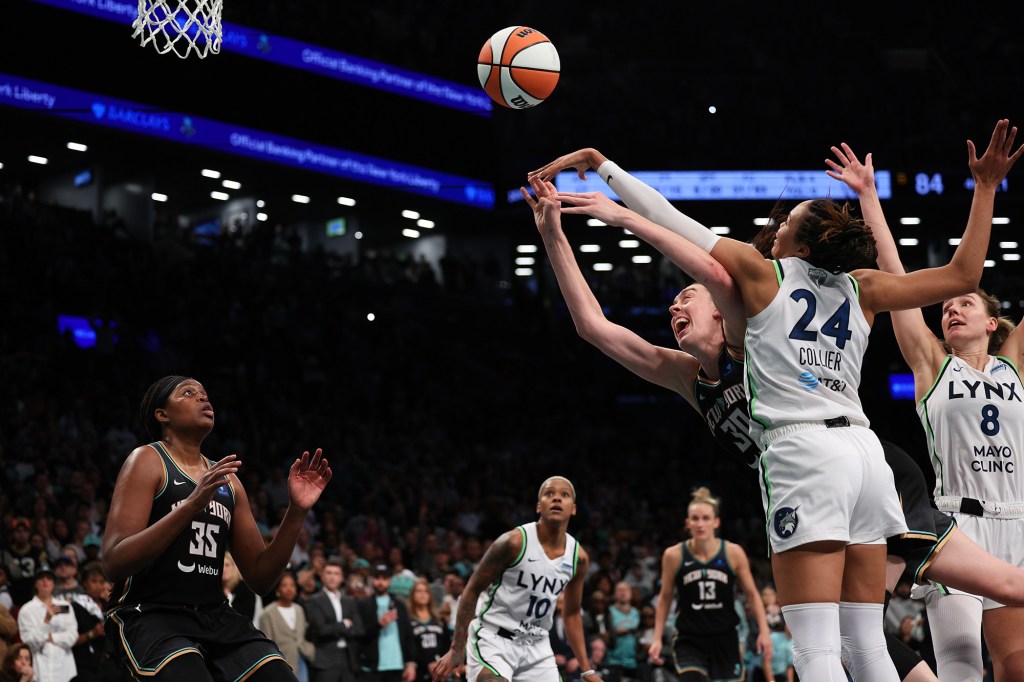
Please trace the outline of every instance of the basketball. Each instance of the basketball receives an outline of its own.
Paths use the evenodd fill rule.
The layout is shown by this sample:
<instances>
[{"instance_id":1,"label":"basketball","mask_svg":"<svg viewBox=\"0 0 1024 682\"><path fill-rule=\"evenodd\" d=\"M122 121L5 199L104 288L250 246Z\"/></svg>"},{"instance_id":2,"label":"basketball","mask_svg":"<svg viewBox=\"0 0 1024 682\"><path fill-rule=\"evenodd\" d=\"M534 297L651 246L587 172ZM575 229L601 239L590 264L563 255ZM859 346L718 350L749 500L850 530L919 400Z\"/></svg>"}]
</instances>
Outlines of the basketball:
<instances>
[{"instance_id":1,"label":"basketball","mask_svg":"<svg viewBox=\"0 0 1024 682\"><path fill-rule=\"evenodd\" d=\"M478 62L478 74L481 85L489 96L497 103L507 108L524 109L538 105L550 96L558 81L560 70L559 56L551 41L541 32L525 26L510 26L499 31L486 41L480 52Z\"/></svg>"}]
</instances>

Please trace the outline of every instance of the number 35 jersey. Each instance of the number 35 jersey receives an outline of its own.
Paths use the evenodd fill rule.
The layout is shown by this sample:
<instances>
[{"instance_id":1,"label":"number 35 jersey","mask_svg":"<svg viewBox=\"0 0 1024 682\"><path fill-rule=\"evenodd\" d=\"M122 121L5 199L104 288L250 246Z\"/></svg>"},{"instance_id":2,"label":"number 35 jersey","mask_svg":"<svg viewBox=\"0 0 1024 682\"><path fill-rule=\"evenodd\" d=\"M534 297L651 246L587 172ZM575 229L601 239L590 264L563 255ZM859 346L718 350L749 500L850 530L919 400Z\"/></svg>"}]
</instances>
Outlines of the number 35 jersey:
<instances>
[{"instance_id":1,"label":"number 35 jersey","mask_svg":"<svg viewBox=\"0 0 1024 682\"><path fill-rule=\"evenodd\" d=\"M1024 390L1017 370L1007 358L990 355L984 369L978 370L960 358L950 355L944 362L933 386L916 407L928 438L929 452L936 476L935 496L958 496L1002 502L1024 502L1024 474L1021 470L1020 450L1024 445Z\"/></svg>"},{"instance_id":2,"label":"number 35 jersey","mask_svg":"<svg viewBox=\"0 0 1024 682\"><path fill-rule=\"evenodd\" d=\"M517 527L523 538L523 547L517 560L506 569L498 580L479 598L476 611L477 619L496 632L501 627L515 635L533 638L542 636L546 638L552 626L556 600L575 574L578 555L578 544L572 536L567 534L564 554L552 560L545 553L537 535L536 522Z\"/></svg>"},{"instance_id":3,"label":"number 35 jersey","mask_svg":"<svg viewBox=\"0 0 1024 682\"><path fill-rule=\"evenodd\" d=\"M815 421L846 417L856 425L869 426L858 396L862 362L871 329L859 304L859 289L856 280L847 273L834 274L813 266L798 257L772 261L780 289L768 306L748 320L745 338L746 370L745 382L751 418L751 435L759 442L762 431L794 422Z\"/></svg>"},{"instance_id":4,"label":"number 35 jersey","mask_svg":"<svg viewBox=\"0 0 1024 682\"><path fill-rule=\"evenodd\" d=\"M209 505L194 517L185 528L151 564L134 575L114 585L110 599L111 606L143 604L171 604L212 605L222 603L225 598L221 580L226 548L230 538L231 521L235 503L234 492L231 483L226 481L216 491ZM197 483L177 467L162 443L157 442L150 445L160 457L164 470L164 483L154 499L147 526L152 526L186 500L196 488Z\"/></svg>"}]
</instances>

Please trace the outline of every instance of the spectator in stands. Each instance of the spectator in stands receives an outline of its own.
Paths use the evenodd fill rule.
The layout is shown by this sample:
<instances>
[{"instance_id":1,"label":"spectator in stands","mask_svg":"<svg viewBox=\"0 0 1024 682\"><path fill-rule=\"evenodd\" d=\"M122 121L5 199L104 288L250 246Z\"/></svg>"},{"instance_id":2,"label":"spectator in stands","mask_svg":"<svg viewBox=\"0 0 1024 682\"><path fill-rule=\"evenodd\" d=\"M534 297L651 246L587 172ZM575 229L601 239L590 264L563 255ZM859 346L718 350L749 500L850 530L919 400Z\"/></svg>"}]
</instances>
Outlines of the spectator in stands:
<instances>
[{"instance_id":1,"label":"spectator in stands","mask_svg":"<svg viewBox=\"0 0 1024 682\"><path fill-rule=\"evenodd\" d=\"M439 658L447 652L450 646L450 635L446 623L442 622L435 608L432 593L426 578L420 577L415 580L409 598L408 604L412 629L413 657L416 664L416 682L431 682L434 669Z\"/></svg>"},{"instance_id":2,"label":"spectator in stands","mask_svg":"<svg viewBox=\"0 0 1024 682\"><path fill-rule=\"evenodd\" d=\"M279 580L274 590L276 599L262 611L259 617L258 627L265 635L279 646L284 657L300 682L309 682L308 662L314 660L315 650L314 643L306 638L308 625L304 608L294 602L297 595L297 586L294 574L286 571Z\"/></svg>"},{"instance_id":3,"label":"spectator in stands","mask_svg":"<svg viewBox=\"0 0 1024 682\"><path fill-rule=\"evenodd\" d=\"M3 660L2 670L0 670L0 676L3 682L40 682L34 673L31 650L26 644L16 644L8 651Z\"/></svg>"},{"instance_id":4,"label":"spectator in stands","mask_svg":"<svg viewBox=\"0 0 1024 682\"><path fill-rule=\"evenodd\" d=\"M311 682L331 681L351 682L360 674L359 646L366 629L357 601L341 592L344 575L340 561L330 558L324 567L322 577L323 588L305 603L307 619L309 623L308 637L316 646L316 652L311 664Z\"/></svg>"},{"instance_id":5,"label":"spectator in stands","mask_svg":"<svg viewBox=\"0 0 1024 682\"><path fill-rule=\"evenodd\" d=\"M34 578L35 596L21 608L18 614L18 625L23 642L32 650L35 671L40 682L68 682L76 676L75 659L70 651L78 638L77 623L69 602L54 596L55 574L48 569L41 569Z\"/></svg>"},{"instance_id":6,"label":"spectator in stands","mask_svg":"<svg viewBox=\"0 0 1024 682\"><path fill-rule=\"evenodd\" d=\"M3 561L7 566L11 580L10 589L15 606L23 604L32 598L33 584L38 571L47 565L47 558L45 552L33 547L30 543L30 527L27 518L19 517L12 520L9 544L3 551Z\"/></svg>"},{"instance_id":7,"label":"spectator in stands","mask_svg":"<svg viewBox=\"0 0 1024 682\"><path fill-rule=\"evenodd\" d=\"M372 580L373 594L356 603L366 631L360 646L361 667L369 682L415 682L416 666L413 656L412 630L408 610L403 601L395 598L389 592L390 582L390 570L384 563L374 567Z\"/></svg>"}]
</instances>

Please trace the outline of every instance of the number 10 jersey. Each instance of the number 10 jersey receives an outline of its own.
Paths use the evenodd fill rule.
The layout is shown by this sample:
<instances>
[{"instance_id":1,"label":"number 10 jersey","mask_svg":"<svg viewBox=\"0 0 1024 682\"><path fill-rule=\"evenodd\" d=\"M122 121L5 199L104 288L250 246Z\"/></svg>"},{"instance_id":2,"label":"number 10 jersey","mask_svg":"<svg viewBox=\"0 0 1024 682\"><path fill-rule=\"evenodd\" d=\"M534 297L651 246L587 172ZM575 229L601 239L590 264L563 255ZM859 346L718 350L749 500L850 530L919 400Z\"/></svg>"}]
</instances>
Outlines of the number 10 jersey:
<instances>
[{"instance_id":1,"label":"number 10 jersey","mask_svg":"<svg viewBox=\"0 0 1024 682\"><path fill-rule=\"evenodd\" d=\"M516 528L523 535L523 547L517 560L504 570L501 576L478 600L476 615L480 622L496 631L502 629L515 636L546 637L553 624L553 617L557 598L575 574L578 555L578 544L572 536L567 534L564 554L554 559L548 557L538 538L536 524L532 522Z\"/></svg>"},{"instance_id":2,"label":"number 10 jersey","mask_svg":"<svg viewBox=\"0 0 1024 682\"><path fill-rule=\"evenodd\" d=\"M234 491L230 482L226 481L216 491L209 505L196 515L160 556L136 574L114 585L109 602L112 608L135 604L214 605L225 601L221 578L226 550L230 537L231 522L235 504ZM163 486L154 498L147 526L151 527L189 497L198 483L179 469L161 441L150 444L160 458L164 471Z\"/></svg>"}]
</instances>

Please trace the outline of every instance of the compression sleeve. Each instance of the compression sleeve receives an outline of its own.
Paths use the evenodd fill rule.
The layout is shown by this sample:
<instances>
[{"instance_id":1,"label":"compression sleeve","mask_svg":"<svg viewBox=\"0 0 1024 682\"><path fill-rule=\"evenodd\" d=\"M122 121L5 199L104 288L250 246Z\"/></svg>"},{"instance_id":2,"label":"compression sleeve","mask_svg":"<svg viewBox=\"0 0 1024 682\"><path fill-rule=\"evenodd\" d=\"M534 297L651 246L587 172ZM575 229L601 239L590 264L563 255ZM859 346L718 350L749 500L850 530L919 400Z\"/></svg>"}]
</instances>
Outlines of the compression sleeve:
<instances>
[{"instance_id":1,"label":"compression sleeve","mask_svg":"<svg viewBox=\"0 0 1024 682\"><path fill-rule=\"evenodd\" d=\"M619 196L628 207L648 219L682 236L709 253L720 238L704 226L676 209L671 203L655 190L624 171L616 164L609 160L601 164L597 171L602 180Z\"/></svg>"}]
</instances>

